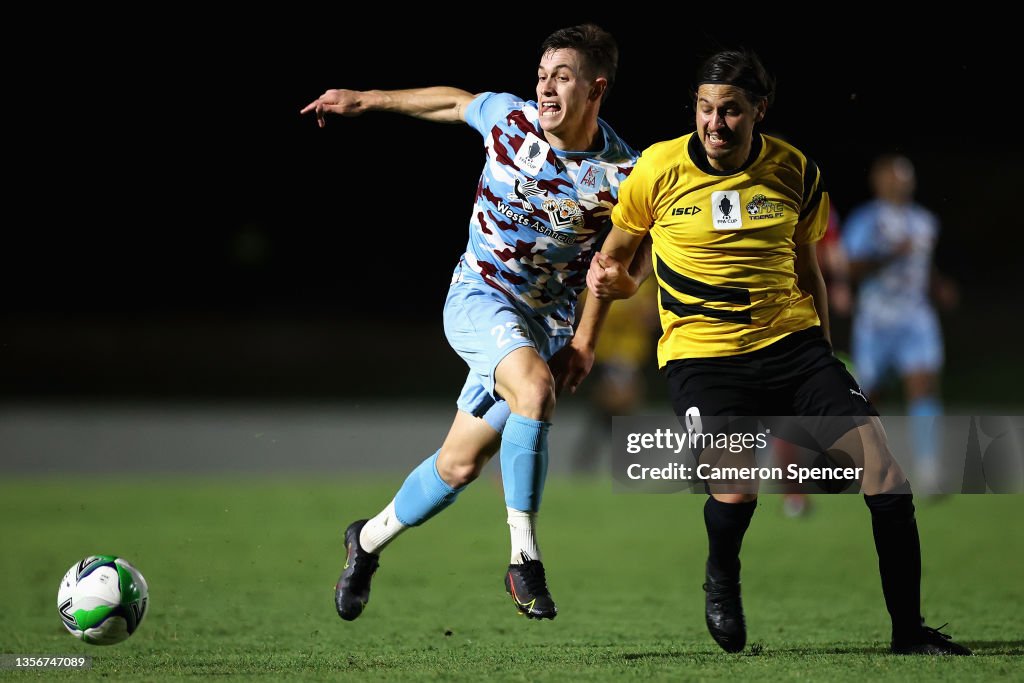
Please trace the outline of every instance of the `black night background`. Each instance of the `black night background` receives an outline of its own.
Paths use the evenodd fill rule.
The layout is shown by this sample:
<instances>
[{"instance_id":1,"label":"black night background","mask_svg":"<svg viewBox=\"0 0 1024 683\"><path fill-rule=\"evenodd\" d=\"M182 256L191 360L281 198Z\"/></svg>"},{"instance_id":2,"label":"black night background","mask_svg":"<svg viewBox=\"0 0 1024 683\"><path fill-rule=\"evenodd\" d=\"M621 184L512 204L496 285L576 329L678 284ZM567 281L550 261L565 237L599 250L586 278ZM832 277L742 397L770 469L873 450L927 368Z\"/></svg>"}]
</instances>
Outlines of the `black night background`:
<instances>
[{"instance_id":1,"label":"black night background","mask_svg":"<svg viewBox=\"0 0 1024 683\"><path fill-rule=\"evenodd\" d=\"M818 162L840 215L868 197L867 167L879 152L902 151L918 166L918 199L941 217L938 265L961 284L962 305L945 317L948 387L972 402L1006 402L1022 376L1012 336L1020 306L1021 220L1015 199L1020 187L1018 116L1010 103L1017 68L1004 41L962 23L916 32L897 22L853 17L808 29L776 15L701 22L693 9L685 22L604 12L467 17L460 29L443 20L441 9L432 14L363 18L247 16L228 21L187 15L137 21L132 30L114 30L98 15L51 29L34 51L19 55L9 147L0 377L6 398L71 395L353 396L394 393L455 395L464 370L440 332L441 309L451 270L465 245L471 201L483 158L480 136L467 126L444 126L386 114L330 119L324 131L298 110L329 87L396 88L451 84L474 92L504 89L532 99L538 45L553 29L591 19L613 32L620 44L620 75L601 113L636 149L692 130L692 77L700 59L718 48L745 46L757 51L778 80L777 97L762 130L782 134Z\"/></svg>"}]
</instances>

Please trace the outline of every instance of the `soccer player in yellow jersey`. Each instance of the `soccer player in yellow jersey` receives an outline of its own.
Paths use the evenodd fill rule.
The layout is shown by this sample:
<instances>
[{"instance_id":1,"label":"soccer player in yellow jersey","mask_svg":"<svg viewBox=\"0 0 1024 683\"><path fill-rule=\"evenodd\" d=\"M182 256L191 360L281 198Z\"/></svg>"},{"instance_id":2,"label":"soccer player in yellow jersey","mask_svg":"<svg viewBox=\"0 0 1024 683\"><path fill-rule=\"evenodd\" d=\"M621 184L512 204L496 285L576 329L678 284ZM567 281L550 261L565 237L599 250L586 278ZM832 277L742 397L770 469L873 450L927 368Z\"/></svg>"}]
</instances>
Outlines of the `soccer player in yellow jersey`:
<instances>
[{"instance_id":1,"label":"soccer player in yellow jersey","mask_svg":"<svg viewBox=\"0 0 1024 683\"><path fill-rule=\"evenodd\" d=\"M783 141L755 132L774 96L774 80L750 51L722 51L710 57L697 71L696 132L648 147L621 189L610 236L592 262L587 284L601 305L586 307L577 334L577 344L595 338L611 299L631 294L638 282L626 272L644 235L651 234L663 332L658 347L659 364L666 373L676 414L698 433L730 416L816 416L815 447L854 455L865 469L860 485L870 511L885 601L892 620L892 652L903 654L970 654L970 650L924 624L920 612L920 543L909 484L890 452L876 412L830 347L825 287L815 254L815 244L825 232L830 202L818 168L807 156ZM746 643L746 629L740 594L740 546L756 505L756 491L711 487L704 514L709 540L709 555L706 567L706 621L711 634L724 650L738 653Z\"/></svg>"}]
</instances>

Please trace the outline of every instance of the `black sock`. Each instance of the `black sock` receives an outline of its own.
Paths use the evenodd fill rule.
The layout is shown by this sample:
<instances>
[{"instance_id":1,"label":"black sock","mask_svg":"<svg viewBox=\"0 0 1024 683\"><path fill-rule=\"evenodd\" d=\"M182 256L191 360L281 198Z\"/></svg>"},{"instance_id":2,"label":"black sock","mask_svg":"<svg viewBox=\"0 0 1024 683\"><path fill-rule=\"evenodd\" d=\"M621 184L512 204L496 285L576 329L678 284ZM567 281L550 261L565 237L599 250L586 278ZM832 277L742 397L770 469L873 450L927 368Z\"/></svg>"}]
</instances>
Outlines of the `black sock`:
<instances>
[{"instance_id":1,"label":"black sock","mask_svg":"<svg viewBox=\"0 0 1024 683\"><path fill-rule=\"evenodd\" d=\"M709 555L706 569L714 581L738 581L740 572L739 554L744 534L748 527L756 506L756 500L744 503L729 504L720 502L709 496L704 507L704 516L709 542Z\"/></svg>"},{"instance_id":2,"label":"black sock","mask_svg":"<svg viewBox=\"0 0 1024 683\"><path fill-rule=\"evenodd\" d=\"M863 497L872 514L872 529L879 562L879 569L886 606L892 620L893 638L899 640L914 639L921 631L920 600L921 562L920 542L909 485L905 485L907 493L889 493Z\"/></svg>"}]
</instances>

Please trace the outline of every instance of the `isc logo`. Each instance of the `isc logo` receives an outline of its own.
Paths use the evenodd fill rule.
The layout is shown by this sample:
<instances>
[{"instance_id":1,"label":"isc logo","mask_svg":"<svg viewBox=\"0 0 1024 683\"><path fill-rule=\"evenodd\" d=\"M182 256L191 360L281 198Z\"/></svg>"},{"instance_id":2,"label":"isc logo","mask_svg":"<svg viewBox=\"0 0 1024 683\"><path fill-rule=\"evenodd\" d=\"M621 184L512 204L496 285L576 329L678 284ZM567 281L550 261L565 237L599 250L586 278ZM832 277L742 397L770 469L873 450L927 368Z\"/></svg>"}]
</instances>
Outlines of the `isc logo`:
<instances>
[{"instance_id":1,"label":"isc logo","mask_svg":"<svg viewBox=\"0 0 1024 683\"><path fill-rule=\"evenodd\" d=\"M684 215L695 215L701 212L700 207L696 206L692 206L688 207L679 207L673 209L671 215L675 216Z\"/></svg>"}]
</instances>

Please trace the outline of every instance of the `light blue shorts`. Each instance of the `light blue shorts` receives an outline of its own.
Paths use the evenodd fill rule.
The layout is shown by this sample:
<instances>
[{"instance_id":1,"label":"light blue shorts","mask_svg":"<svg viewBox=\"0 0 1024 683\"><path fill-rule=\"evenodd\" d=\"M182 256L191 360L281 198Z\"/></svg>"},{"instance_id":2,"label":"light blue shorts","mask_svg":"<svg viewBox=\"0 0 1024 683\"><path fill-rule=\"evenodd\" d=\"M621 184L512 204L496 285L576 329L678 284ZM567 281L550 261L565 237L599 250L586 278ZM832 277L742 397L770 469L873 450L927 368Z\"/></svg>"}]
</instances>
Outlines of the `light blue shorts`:
<instances>
[{"instance_id":1,"label":"light blue shorts","mask_svg":"<svg viewBox=\"0 0 1024 683\"><path fill-rule=\"evenodd\" d=\"M937 372L942 366L944 354L941 332L937 316L932 308L921 308L889 321L883 321L868 315L861 315L854 320L852 334L852 356L857 378L863 390L869 393L877 389L887 373L894 369L902 376L913 372L924 371Z\"/></svg>"},{"instance_id":2,"label":"light blue shorts","mask_svg":"<svg viewBox=\"0 0 1024 683\"><path fill-rule=\"evenodd\" d=\"M534 348L545 361L570 341L570 336L551 337L542 325L527 315L501 292L485 284L462 280L451 285L445 304L443 317L445 334L450 345L469 366L469 373L457 402L458 409L485 420L500 433L510 412L505 400L496 395L494 373L499 363L513 350L524 347Z\"/></svg>"}]
</instances>

